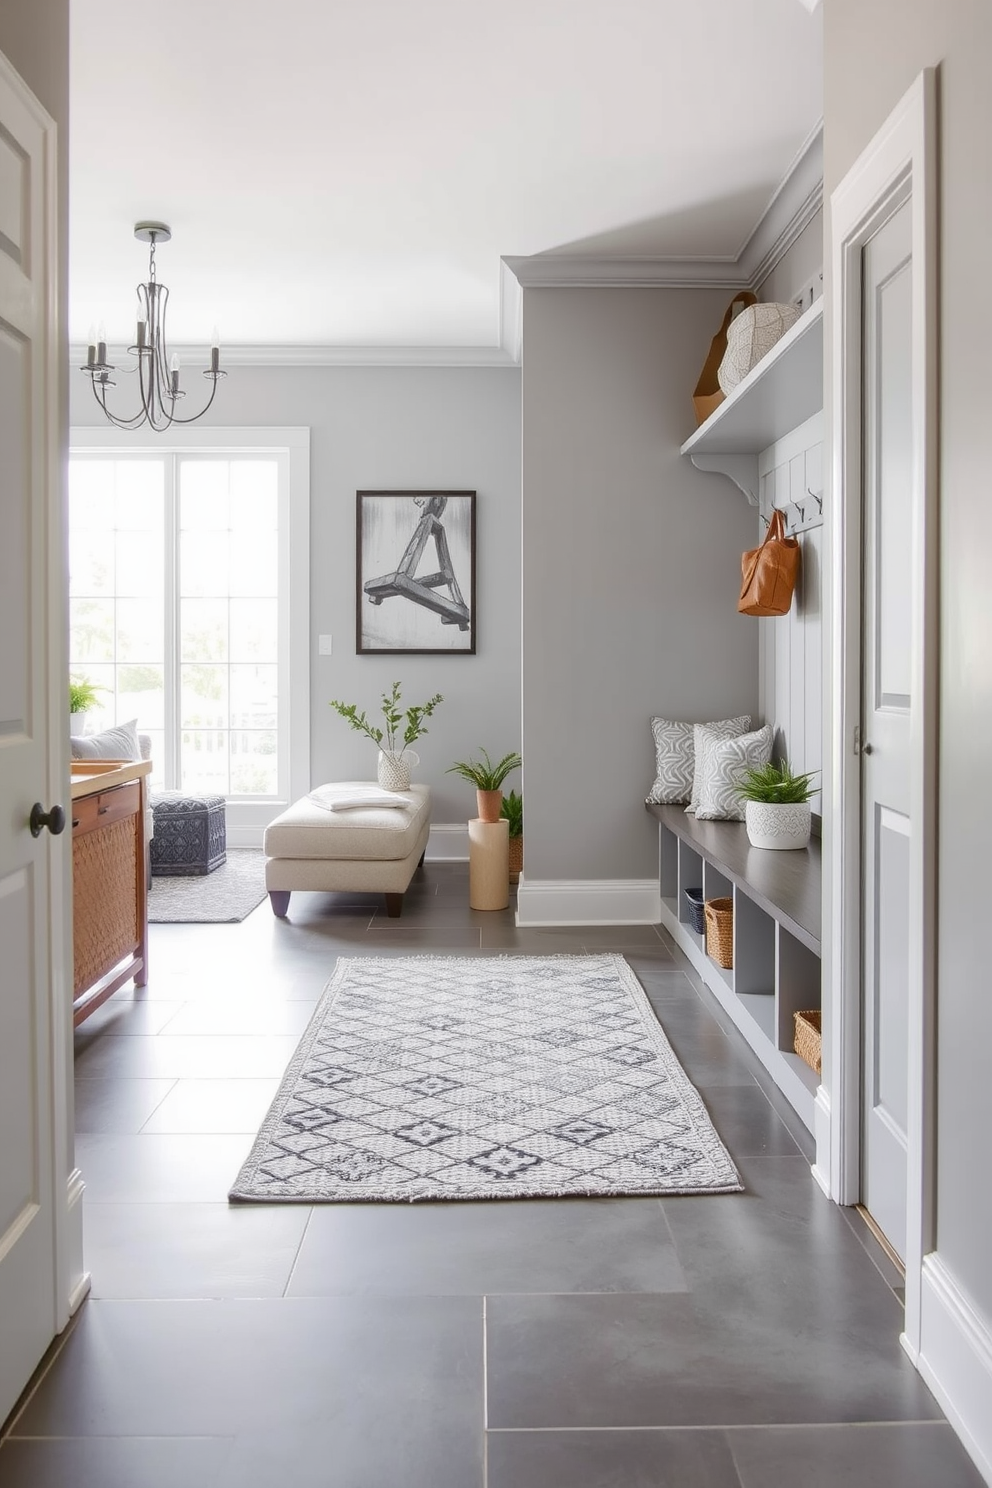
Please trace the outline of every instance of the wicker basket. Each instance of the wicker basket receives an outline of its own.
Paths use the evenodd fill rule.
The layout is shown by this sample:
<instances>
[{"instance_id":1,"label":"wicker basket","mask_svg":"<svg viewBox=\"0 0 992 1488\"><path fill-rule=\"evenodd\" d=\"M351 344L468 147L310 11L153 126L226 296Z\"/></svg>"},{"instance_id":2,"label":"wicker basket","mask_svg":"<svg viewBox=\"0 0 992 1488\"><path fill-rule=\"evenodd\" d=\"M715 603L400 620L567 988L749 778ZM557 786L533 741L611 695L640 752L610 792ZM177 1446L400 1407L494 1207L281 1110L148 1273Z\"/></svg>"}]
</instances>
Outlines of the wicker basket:
<instances>
[{"instance_id":1,"label":"wicker basket","mask_svg":"<svg viewBox=\"0 0 992 1488\"><path fill-rule=\"evenodd\" d=\"M733 899L728 897L705 900L706 950L708 955L723 969L733 969Z\"/></svg>"},{"instance_id":2,"label":"wicker basket","mask_svg":"<svg viewBox=\"0 0 992 1488\"><path fill-rule=\"evenodd\" d=\"M795 1027L794 1044L795 1053L819 1075L822 1071L822 1047L821 1012L818 1008L813 1010L799 1011L794 1014Z\"/></svg>"},{"instance_id":3,"label":"wicker basket","mask_svg":"<svg viewBox=\"0 0 992 1488\"><path fill-rule=\"evenodd\" d=\"M703 890L699 888L688 888L683 891L688 906L690 922L695 932L701 935L705 933L705 916Z\"/></svg>"}]
</instances>

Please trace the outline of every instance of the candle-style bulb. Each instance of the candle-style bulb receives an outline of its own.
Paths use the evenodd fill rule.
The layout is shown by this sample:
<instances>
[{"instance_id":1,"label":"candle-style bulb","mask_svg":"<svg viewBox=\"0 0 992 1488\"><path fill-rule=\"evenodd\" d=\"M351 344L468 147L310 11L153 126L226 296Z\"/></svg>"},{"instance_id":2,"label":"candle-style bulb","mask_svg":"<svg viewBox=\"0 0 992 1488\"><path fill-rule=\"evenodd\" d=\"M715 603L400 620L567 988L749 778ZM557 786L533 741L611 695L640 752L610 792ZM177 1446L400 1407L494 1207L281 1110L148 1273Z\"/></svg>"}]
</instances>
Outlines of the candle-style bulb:
<instances>
[{"instance_id":1,"label":"candle-style bulb","mask_svg":"<svg viewBox=\"0 0 992 1488\"><path fill-rule=\"evenodd\" d=\"M143 349L146 344L147 323L145 317L139 317L137 321L137 345L139 349Z\"/></svg>"},{"instance_id":2,"label":"candle-style bulb","mask_svg":"<svg viewBox=\"0 0 992 1488\"><path fill-rule=\"evenodd\" d=\"M211 347L219 350L220 342L219 328L215 324L211 333Z\"/></svg>"},{"instance_id":3,"label":"candle-style bulb","mask_svg":"<svg viewBox=\"0 0 992 1488\"><path fill-rule=\"evenodd\" d=\"M177 374L180 370L181 364L180 358L178 353L172 353L170 364L170 369L173 374Z\"/></svg>"}]
</instances>

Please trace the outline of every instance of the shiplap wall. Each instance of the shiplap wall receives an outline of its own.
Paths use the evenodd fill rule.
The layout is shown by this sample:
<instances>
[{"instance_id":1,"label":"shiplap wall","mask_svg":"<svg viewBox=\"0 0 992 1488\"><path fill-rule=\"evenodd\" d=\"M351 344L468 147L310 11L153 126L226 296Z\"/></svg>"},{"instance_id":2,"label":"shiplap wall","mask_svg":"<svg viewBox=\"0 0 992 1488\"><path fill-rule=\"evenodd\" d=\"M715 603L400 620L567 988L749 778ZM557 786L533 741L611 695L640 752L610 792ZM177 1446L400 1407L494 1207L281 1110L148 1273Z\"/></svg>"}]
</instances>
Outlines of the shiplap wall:
<instances>
[{"instance_id":1,"label":"shiplap wall","mask_svg":"<svg viewBox=\"0 0 992 1488\"><path fill-rule=\"evenodd\" d=\"M775 756L786 757L795 770L819 772L822 768L823 692L822 653L822 577L823 525L798 534L801 550L800 574L792 607L787 616L759 619L759 684L762 718L776 727ZM823 417L820 413L763 452L759 459L759 512L767 520L775 506L785 508L796 502L804 504L808 518L817 508L811 492L823 499ZM819 794L812 802L814 811L821 811ZM765 535L764 523L759 521L759 540Z\"/></svg>"}]
</instances>

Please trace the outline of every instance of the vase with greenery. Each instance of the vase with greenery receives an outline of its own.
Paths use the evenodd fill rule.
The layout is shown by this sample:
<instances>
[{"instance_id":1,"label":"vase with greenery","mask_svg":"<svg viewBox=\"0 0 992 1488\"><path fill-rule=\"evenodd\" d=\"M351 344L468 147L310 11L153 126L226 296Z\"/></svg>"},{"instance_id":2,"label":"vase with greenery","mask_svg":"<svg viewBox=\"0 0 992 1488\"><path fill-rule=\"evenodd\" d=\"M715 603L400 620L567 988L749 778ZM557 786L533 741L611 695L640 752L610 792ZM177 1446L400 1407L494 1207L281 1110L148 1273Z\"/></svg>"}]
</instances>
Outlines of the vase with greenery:
<instances>
[{"instance_id":1,"label":"vase with greenery","mask_svg":"<svg viewBox=\"0 0 992 1488\"><path fill-rule=\"evenodd\" d=\"M501 817L509 822L509 853L510 883L518 883L522 871L523 857L523 803L521 794L511 789L503 799L501 807Z\"/></svg>"},{"instance_id":2,"label":"vase with greenery","mask_svg":"<svg viewBox=\"0 0 992 1488\"><path fill-rule=\"evenodd\" d=\"M382 728L371 721L364 710L360 712L356 705L333 700L329 703L354 729L364 734L379 747L378 782L386 789L405 790L409 788L411 766L419 763L419 755L408 747L428 731L426 722L444 698L438 693L423 704L403 708L401 704L401 684L397 681L392 684L391 691L382 695L381 709L384 722Z\"/></svg>"},{"instance_id":3,"label":"vase with greenery","mask_svg":"<svg viewBox=\"0 0 992 1488\"><path fill-rule=\"evenodd\" d=\"M745 804L745 819L749 840L752 846L765 849L785 850L805 848L809 842L811 823L810 798L814 792L813 780L816 772L794 774L787 760L777 764L773 761L759 768L748 769L737 789Z\"/></svg>"},{"instance_id":4,"label":"vase with greenery","mask_svg":"<svg viewBox=\"0 0 992 1488\"><path fill-rule=\"evenodd\" d=\"M502 786L509 773L522 765L521 755L515 751L508 752L498 762L493 762L486 750L479 748L480 760L471 759L452 763L446 773L456 773L476 787L478 816L484 822L493 823L499 821L502 805Z\"/></svg>"},{"instance_id":5,"label":"vase with greenery","mask_svg":"<svg viewBox=\"0 0 992 1488\"><path fill-rule=\"evenodd\" d=\"M98 694L107 690L86 678L70 676L68 685L69 695L70 734L75 737L81 736L85 731L86 722L89 712L95 708L98 702Z\"/></svg>"}]
</instances>

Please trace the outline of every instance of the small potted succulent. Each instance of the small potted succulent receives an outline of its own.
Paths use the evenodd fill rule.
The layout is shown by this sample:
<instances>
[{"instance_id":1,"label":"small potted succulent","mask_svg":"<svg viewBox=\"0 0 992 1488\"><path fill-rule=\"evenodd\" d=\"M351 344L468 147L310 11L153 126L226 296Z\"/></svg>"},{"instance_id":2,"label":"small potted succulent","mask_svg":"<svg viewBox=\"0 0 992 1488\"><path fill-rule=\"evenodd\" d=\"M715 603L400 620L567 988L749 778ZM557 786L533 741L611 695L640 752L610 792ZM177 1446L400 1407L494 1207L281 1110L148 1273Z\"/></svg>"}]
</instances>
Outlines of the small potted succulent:
<instances>
[{"instance_id":1,"label":"small potted succulent","mask_svg":"<svg viewBox=\"0 0 992 1488\"><path fill-rule=\"evenodd\" d=\"M378 760L378 782L384 789L409 790L411 765L419 764L419 756L409 746L428 731L425 722L444 698L438 693L422 705L414 705L404 710L401 706L401 684L394 681L391 691L382 695L381 706L385 727L379 727L371 722L364 711L359 712L356 705L333 700L329 704L356 730L363 733L380 748Z\"/></svg>"},{"instance_id":2,"label":"small potted succulent","mask_svg":"<svg viewBox=\"0 0 992 1488\"><path fill-rule=\"evenodd\" d=\"M495 763L490 759L487 751L480 748L481 761L471 760L453 763L446 773L456 773L476 787L478 816L483 822L494 823L500 819L502 803L502 786L508 774L522 764L521 754L512 750Z\"/></svg>"},{"instance_id":3,"label":"small potted succulent","mask_svg":"<svg viewBox=\"0 0 992 1488\"><path fill-rule=\"evenodd\" d=\"M78 738L85 733L88 716L98 703L98 694L106 689L93 683L86 678L69 676L69 713L70 735Z\"/></svg>"},{"instance_id":4,"label":"small potted succulent","mask_svg":"<svg viewBox=\"0 0 992 1488\"><path fill-rule=\"evenodd\" d=\"M522 871L523 857L523 809L522 794L512 790L504 796L501 807L501 816L509 822L509 855L510 883L518 883Z\"/></svg>"},{"instance_id":5,"label":"small potted succulent","mask_svg":"<svg viewBox=\"0 0 992 1488\"><path fill-rule=\"evenodd\" d=\"M745 803L745 819L749 840L752 846L765 849L789 850L806 848L809 840L811 825L810 797L814 793L813 780L815 772L794 774L787 761L776 764L774 760L759 768L750 768L743 777L737 790Z\"/></svg>"}]
</instances>

